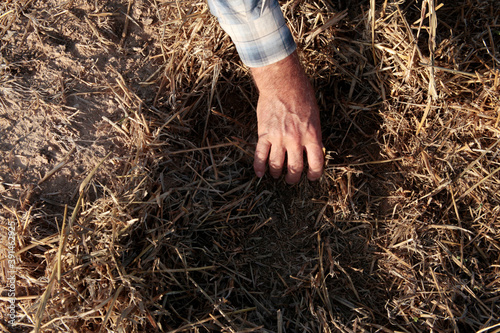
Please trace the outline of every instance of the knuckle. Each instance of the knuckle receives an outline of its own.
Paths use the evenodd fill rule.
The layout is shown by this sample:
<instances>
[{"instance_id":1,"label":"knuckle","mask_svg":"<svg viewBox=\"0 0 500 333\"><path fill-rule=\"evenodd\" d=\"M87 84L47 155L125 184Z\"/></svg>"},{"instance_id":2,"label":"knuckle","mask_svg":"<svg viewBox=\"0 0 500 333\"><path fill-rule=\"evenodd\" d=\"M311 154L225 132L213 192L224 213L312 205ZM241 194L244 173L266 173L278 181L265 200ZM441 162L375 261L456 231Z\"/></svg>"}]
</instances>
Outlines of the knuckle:
<instances>
[{"instance_id":1,"label":"knuckle","mask_svg":"<svg viewBox=\"0 0 500 333\"><path fill-rule=\"evenodd\" d=\"M280 170L282 169L282 165L281 165L278 163L276 163L270 162L269 165L270 168L274 170Z\"/></svg>"},{"instance_id":2,"label":"knuckle","mask_svg":"<svg viewBox=\"0 0 500 333\"><path fill-rule=\"evenodd\" d=\"M297 145L301 142L301 136L299 132L297 131L291 131L287 133L284 138L284 141L290 144Z\"/></svg>"},{"instance_id":3,"label":"knuckle","mask_svg":"<svg viewBox=\"0 0 500 333\"><path fill-rule=\"evenodd\" d=\"M267 153L262 151L257 151L255 154L255 162L253 163L258 164L263 163L265 161L267 157Z\"/></svg>"},{"instance_id":4,"label":"knuckle","mask_svg":"<svg viewBox=\"0 0 500 333\"><path fill-rule=\"evenodd\" d=\"M311 176L318 177L322 174L322 168L320 169L316 169L310 168L309 171L309 173Z\"/></svg>"},{"instance_id":5,"label":"knuckle","mask_svg":"<svg viewBox=\"0 0 500 333\"><path fill-rule=\"evenodd\" d=\"M288 171L290 174L294 174L301 173L303 169L303 166L298 164L296 165L289 165L288 167Z\"/></svg>"}]
</instances>

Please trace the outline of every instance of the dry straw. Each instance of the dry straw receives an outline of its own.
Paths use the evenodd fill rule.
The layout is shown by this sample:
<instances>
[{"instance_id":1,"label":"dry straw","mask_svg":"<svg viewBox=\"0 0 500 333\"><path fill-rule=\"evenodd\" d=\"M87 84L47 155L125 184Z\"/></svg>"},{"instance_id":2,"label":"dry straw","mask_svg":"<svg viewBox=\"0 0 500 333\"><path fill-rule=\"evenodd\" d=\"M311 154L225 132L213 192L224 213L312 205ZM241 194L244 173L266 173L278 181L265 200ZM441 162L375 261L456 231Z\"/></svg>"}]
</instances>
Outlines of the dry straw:
<instances>
[{"instance_id":1,"label":"dry straw","mask_svg":"<svg viewBox=\"0 0 500 333\"><path fill-rule=\"evenodd\" d=\"M328 152L324 178L315 184L304 179L294 187L267 177L256 179L251 168L256 129L254 110L257 96L247 69L242 66L232 44L201 1L115 1L122 6L89 5L84 1L6 1L0 7L1 38L17 26L19 53L30 51L22 36L38 33L42 41L79 15L86 50L112 51L120 59L128 58L147 69L134 76L110 62L105 69L91 69L100 93L115 101L122 111L121 120L104 119L110 130L126 142L126 150L111 152L116 172L98 180L91 170L68 208L69 220L61 207L32 197L24 208L12 203L9 215L27 226L19 234L19 285L35 291L18 298L20 331L109 332L452 332L498 331L500 307L500 180L499 176L500 62L500 7L497 0L478 0L439 4L434 1L283 1L282 8L298 44L302 61L316 88L322 115L324 144ZM16 75L5 59L1 91L16 90ZM152 39L132 50L131 45L147 30ZM44 221L52 219L62 228L40 231ZM2 43L2 57L7 57L11 46ZM16 100L22 93L0 96ZM106 28L115 24L115 39Z\"/></svg>"}]
</instances>

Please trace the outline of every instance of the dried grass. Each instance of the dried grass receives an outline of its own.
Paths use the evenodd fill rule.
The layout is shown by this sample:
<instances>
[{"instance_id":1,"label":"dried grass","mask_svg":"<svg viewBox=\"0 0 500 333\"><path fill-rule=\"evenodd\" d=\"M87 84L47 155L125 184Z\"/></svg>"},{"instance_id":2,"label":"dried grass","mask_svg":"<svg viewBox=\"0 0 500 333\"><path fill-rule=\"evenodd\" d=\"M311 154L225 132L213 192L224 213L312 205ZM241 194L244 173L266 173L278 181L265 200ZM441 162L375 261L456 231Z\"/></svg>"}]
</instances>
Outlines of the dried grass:
<instances>
[{"instance_id":1,"label":"dried grass","mask_svg":"<svg viewBox=\"0 0 500 333\"><path fill-rule=\"evenodd\" d=\"M143 62L153 62L158 69L136 80L139 86L117 72L113 83L103 71L99 91L117 99L125 112L120 122L107 121L128 143L128 151L116 158L117 172L105 185L89 176L69 205L70 218L56 207L36 201L23 208L13 203L9 210L18 223L19 282L28 292L19 299L19 329L74 332L179 332L218 331L241 332L494 332L499 326L500 300L500 180L499 176L500 62L500 5L494 0L461 1L439 6L432 0L346 3L341 1L287 2L282 5L301 50L301 56L317 90L328 157L324 178L314 185L304 180L291 188L282 181L255 178L251 169L255 129L256 93L246 69L240 65L234 47L209 14L204 2L149 2L157 52L145 55ZM94 35L87 48L126 48L131 26L141 26L132 14L142 2L122 1L126 12L88 12L84 18ZM37 4L44 1L4 2L0 16L3 38L15 20L50 31ZM125 23L114 41L106 36L106 21L121 15ZM45 219L56 219L61 231L50 234L36 226ZM57 10L63 17L82 4L73 0ZM8 67L2 79L2 104L8 96L5 89L16 89L8 83ZM155 88L154 97L140 92L143 87Z\"/></svg>"}]
</instances>

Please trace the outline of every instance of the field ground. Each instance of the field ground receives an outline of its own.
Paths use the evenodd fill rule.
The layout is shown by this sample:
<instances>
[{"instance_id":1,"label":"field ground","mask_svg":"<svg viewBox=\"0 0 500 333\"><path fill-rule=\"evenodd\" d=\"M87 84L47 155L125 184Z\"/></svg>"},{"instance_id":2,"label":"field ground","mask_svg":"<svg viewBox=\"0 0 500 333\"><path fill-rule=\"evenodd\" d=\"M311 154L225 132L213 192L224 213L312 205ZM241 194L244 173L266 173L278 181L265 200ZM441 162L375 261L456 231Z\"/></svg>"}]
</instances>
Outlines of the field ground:
<instances>
[{"instance_id":1,"label":"field ground","mask_svg":"<svg viewBox=\"0 0 500 333\"><path fill-rule=\"evenodd\" d=\"M204 2L151 0L19 0L0 3L0 224L2 228L0 330L14 332L496 332L500 329L500 8L497 0L462 0L441 4L431 0L414 1L322 0L282 2L282 8L298 44L300 56L317 92L327 157L323 179L312 184L305 179L293 187L267 176L257 180L251 168L256 139L256 90L247 69L239 61L233 45L210 14ZM8 280L16 270L16 325L8 324ZM8 224L15 225L16 262L8 262Z\"/></svg>"}]
</instances>

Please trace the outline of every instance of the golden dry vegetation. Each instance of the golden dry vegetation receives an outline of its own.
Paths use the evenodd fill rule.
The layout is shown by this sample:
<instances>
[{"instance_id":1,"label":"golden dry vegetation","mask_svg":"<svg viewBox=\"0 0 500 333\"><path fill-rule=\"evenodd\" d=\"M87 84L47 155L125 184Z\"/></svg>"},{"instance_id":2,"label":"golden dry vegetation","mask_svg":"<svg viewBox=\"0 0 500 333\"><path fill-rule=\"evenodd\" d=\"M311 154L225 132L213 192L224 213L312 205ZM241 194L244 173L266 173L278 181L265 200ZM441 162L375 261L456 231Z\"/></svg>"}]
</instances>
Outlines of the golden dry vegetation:
<instances>
[{"instance_id":1,"label":"golden dry vegetation","mask_svg":"<svg viewBox=\"0 0 500 333\"><path fill-rule=\"evenodd\" d=\"M304 179L294 187L268 177L256 179L251 168L256 139L256 89L230 41L202 1L128 0L5 0L0 5L0 224L2 228L0 329L6 332L492 332L500 330L500 4L498 0L416 1L291 0L281 2L307 71L313 81L322 113L322 131L328 158L323 178L314 184ZM16 226L16 326L8 324L6 282L9 276L7 233L9 223Z\"/></svg>"}]
</instances>

